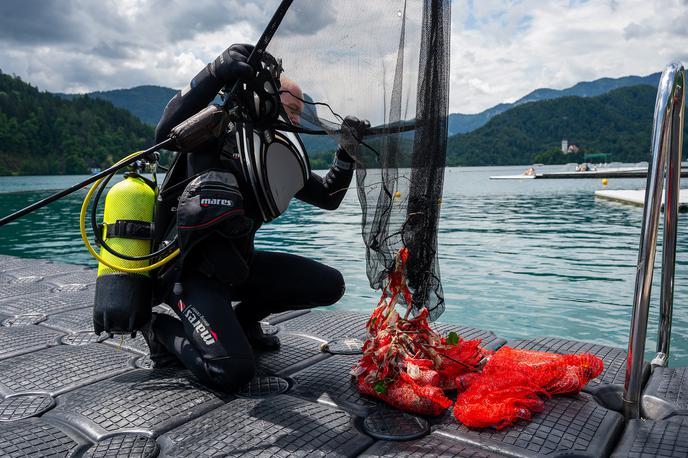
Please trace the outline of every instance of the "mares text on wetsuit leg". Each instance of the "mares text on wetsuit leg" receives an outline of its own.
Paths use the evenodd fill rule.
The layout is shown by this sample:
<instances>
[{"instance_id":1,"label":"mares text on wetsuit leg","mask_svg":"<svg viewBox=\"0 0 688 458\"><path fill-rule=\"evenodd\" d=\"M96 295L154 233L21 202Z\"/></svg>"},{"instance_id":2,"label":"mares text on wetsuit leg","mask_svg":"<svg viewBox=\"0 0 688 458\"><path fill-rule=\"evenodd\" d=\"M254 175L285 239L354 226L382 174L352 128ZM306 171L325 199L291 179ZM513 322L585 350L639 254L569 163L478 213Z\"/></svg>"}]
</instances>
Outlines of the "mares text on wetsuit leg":
<instances>
[{"instance_id":1,"label":"mares text on wetsuit leg","mask_svg":"<svg viewBox=\"0 0 688 458\"><path fill-rule=\"evenodd\" d=\"M313 260L292 254L261 251L256 251L252 261L248 278L244 283L232 289L232 300L242 301L235 309L236 315L240 322L247 323L260 320L272 313L277 313L289 310L303 309L334 304L343 296L345 286L343 277L338 270Z\"/></svg>"},{"instance_id":2,"label":"mares text on wetsuit leg","mask_svg":"<svg viewBox=\"0 0 688 458\"><path fill-rule=\"evenodd\" d=\"M183 275L181 283L184 291L179 295L171 293L167 302L179 316L181 324L176 320L162 316L157 319L155 331L157 338L172 352L200 379L206 383L224 388L231 389L246 383L253 376L255 365L252 350L232 309L228 292L221 282L198 273L193 272Z\"/></svg>"}]
</instances>

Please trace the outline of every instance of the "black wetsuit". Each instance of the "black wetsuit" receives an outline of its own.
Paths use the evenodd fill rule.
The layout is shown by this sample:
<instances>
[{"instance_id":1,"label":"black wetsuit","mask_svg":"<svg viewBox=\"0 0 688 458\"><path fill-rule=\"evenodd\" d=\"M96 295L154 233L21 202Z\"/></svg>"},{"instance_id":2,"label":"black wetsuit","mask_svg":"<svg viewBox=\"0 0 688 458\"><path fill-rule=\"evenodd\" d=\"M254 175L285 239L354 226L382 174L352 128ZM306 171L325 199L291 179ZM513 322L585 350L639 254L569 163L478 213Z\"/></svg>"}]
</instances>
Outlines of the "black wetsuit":
<instances>
[{"instance_id":1,"label":"black wetsuit","mask_svg":"<svg viewBox=\"0 0 688 458\"><path fill-rule=\"evenodd\" d=\"M153 323L153 330L157 339L200 379L206 383L230 390L247 382L255 372L253 351L242 329L273 313L333 304L341 297L344 291L344 280L339 271L313 260L290 254L253 250L253 236L263 222L261 214L250 187L243 178L232 150L233 146L231 139L222 139L220 143L207 145L185 155L186 163L177 163L182 175L192 176L208 169L222 169L234 172L242 194L245 215L253 221L253 231L242 241L237 241L238 249L248 265L248 272L241 275L242 282L233 284L220 280L223 268L231 272L236 266L213 257L212 247L199 245L198 252L186 257L183 266L177 265L177 287L166 284L162 296L180 317L181 321L165 315L157 315ZM161 142L175 125L207 106L215 97L222 85L206 67L191 82L189 87L179 92L170 100L156 129L156 139ZM312 173L304 188L296 195L298 199L324 209L336 209L342 201L353 174L348 155L339 148L335 162L324 178ZM233 311L230 301L241 301Z\"/></svg>"}]
</instances>

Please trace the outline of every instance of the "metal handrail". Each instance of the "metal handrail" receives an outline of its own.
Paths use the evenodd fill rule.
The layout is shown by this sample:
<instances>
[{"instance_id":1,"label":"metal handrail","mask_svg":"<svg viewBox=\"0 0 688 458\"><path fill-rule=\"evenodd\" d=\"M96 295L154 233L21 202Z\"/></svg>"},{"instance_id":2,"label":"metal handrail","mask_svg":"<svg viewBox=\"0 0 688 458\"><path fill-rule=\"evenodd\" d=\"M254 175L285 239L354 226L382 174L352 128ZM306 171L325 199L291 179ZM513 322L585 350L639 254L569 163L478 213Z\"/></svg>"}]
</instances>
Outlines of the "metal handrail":
<instances>
[{"instance_id":1,"label":"metal handrail","mask_svg":"<svg viewBox=\"0 0 688 458\"><path fill-rule=\"evenodd\" d=\"M652 364L667 365L668 359L672 313L679 192L683 122L685 99L684 89L686 80L684 66L673 62L664 71L660 80L655 106L651 158L648 170L633 307L629 337L628 354L623 400L624 414L627 419L640 418L640 400L649 307L663 185L666 176L665 211L663 247L660 322L658 341L658 354Z\"/></svg>"}]
</instances>

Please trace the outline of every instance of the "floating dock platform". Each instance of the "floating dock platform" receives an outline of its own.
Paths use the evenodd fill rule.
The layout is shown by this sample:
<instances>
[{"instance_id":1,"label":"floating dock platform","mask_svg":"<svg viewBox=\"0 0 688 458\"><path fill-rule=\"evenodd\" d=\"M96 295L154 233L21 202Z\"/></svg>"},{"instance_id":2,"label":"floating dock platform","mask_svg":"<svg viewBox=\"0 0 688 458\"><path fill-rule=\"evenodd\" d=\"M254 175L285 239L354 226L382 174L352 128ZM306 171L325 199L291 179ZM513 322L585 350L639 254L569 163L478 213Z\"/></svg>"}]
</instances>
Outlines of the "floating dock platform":
<instances>
[{"instance_id":1,"label":"floating dock platform","mask_svg":"<svg viewBox=\"0 0 688 458\"><path fill-rule=\"evenodd\" d=\"M256 354L259 375L238 393L224 393L201 386L186 369L152 370L143 338L110 339L92 333L92 307L96 271L79 266L0 256L0 457L126 457L130 458L248 456L419 457L523 457L688 456L688 368L645 370L646 382L643 397L643 420L624 421L620 409L627 355L623 349L549 337L507 342L489 331L448 324L435 324L441 333L455 331L467 339L482 338L484 346L494 350L504 345L563 353L592 352L604 360L606 370L577 396L555 397L545 402L545 411L535 414L532 421L501 430L472 430L458 423L448 411L438 418L426 418L405 414L359 394L350 379L349 368L359 359L367 314L320 310L289 312L270 316L263 325L266 332L279 334L283 347L277 352Z\"/></svg>"},{"instance_id":2,"label":"floating dock platform","mask_svg":"<svg viewBox=\"0 0 688 458\"><path fill-rule=\"evenodd\" d=\"M594 193L595 197L611 201L643 207L645 200L645 190L598 190ZM688 190L681 190L679 193L679 211L688 211ZM662 208L664 204L664 196L662 199Z\"/></svg>"},{"instance_id":3,"label":"floating dock platform","mask_svg":"<svg viewBox=\"0 0 688 458\"><path fill-rule=\"evenodd\" d=\"M570 172L559 172L537 173L533 175L512 175L490 176L490 180L512 180L516 179L520 180L527 179L582 179L623 178L647 178L647 167L644 168L605 169L592 171ZM688 169L684 168L681 172L681 177L688 177Z\"/></svg>"}]
</instances>

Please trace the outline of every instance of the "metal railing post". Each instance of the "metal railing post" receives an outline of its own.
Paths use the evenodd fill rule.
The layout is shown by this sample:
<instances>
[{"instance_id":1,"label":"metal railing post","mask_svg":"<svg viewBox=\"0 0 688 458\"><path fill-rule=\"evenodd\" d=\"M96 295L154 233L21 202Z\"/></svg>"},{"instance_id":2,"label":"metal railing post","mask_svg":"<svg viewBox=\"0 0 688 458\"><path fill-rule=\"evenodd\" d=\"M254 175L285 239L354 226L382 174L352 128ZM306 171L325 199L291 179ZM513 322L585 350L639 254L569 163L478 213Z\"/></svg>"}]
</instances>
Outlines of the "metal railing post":
<instances>
[{"instance_id":1,"label":"metal railing post","mask_svg":"<svg viewBox=\"0 0 688 458\"><path fill-rule=\"evenodd\" d=\"M628 355L623 400L625 418L631 419L640 417L640 400L649 307L662 195L663 181L668 162L674 163L675 159L667 160L678 153L678 170L674 171L680 176L681 133L683 126L683 117L685 72L682 65L673 62L664 70L659 84L655 107L652 142L651 159L648 170L634 298L628 346ZM663 274L663 287L672 288L671 294L662 293L662 297L668 301L668 317L665 309L664 318L671 319L671 302L673 298L673 261L675 261L676 217L673 207L678 208L678 178L672 175L667 185L667 221L669 232L664 238L663 263L672 260L671 279L665 283ZM670 324L663 336L669 339ZM669 266L662 266L664 271Z\"/></svg>"},{"instance_id":2,"label":"metal railing post","mask_svg":"<svg viewBox=\"0 0 688 458\"><path fill-rule=\"evenodd\" d=\"M664 211L664 224L661 285L657 350L657 356L652 360L653 365L667 366L669 357L673 303L678 214L679 210L679 201L684 115L685 72L679 71L675 77L673 98L674 104L668 130L668 166L666 174Z\"/></svg>"}]
</instances>

